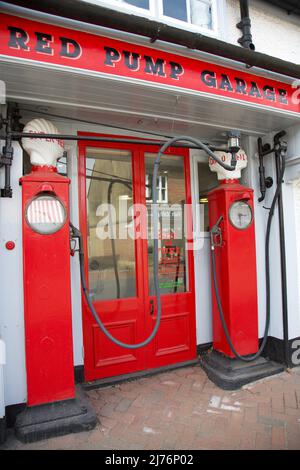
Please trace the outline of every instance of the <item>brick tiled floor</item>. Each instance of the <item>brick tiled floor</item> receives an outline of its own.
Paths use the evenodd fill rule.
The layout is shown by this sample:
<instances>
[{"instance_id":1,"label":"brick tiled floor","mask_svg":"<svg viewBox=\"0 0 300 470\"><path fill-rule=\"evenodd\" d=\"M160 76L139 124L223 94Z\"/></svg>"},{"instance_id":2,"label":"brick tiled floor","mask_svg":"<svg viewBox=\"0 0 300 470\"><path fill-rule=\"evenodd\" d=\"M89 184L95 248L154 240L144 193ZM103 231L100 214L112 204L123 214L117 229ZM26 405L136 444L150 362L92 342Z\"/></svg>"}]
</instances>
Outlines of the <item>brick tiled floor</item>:
<instances>
[{"instance_id":1,"label":"brick tiled floor","mask_svg":"<svg viewBox=\"0 0 300 470\"><path fill-rule=\"evenodd\" d=\"M17 441L11 431L3 448L10 449L104 449L128 450L149 449L158 450L189 449L300 449L300 368L296 368L282 374L250 384L235 392L223 391L210 382L199 366L193 366L103 389L94 390L87 392L99 418L99 424L93 431L50 439L37 443L24 445Z\"/></svg>"}]
</instances>

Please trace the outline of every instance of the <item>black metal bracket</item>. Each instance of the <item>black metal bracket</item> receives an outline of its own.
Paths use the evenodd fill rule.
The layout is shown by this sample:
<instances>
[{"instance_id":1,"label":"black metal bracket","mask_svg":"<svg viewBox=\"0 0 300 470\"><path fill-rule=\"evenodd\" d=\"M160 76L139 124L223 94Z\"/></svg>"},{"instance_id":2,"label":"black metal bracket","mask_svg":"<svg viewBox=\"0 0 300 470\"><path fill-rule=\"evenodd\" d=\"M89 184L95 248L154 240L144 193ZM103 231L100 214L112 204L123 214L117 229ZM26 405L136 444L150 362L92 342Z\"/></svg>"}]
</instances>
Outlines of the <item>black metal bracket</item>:
<instances>
[{"instance_id":1,"label":"black metal bracket","mask_svg":"<svg viewBox=\"0 0 300 470\"><path fill-rule=\"evenodd\" d=\"M3 146L1 155L0 156L0 166L4 167L5 173L5 181L4 188L1 188L0 195L1 197L12 198L11 177L11 168L13 157L13 151L11 135L12 127L12 112L11 107L12 106L8 105L7 110L7 115L6 119L2 119L2 124L4 124L6 129L5 145Z\"/></svg>"},{"instance_id":2,"label":"black metal bracket","mask_svg":"<svg viewBox=\"0 0 300 470\"><path fill-rule=\"evenodd\" d=\"M286 135L286 131L281 131L274 136L274 147L272 147L268 144L263 145L261 137L257 140L258 144L259 168L259 178L261 195L258 199L258 202L262 202L265 198L266 190L273 186L273 177L265 177L264 157L268 155L277 151L285 154L287 150L287 142L279 140Z\"/></svg>"},{"instance_id":3,"label":"black metal bracket","mask_svg":"<svg viewBox=\"0 0 300 470\"><path fill-rule=\"evenodd\" d=\"M0 197L7 198L12 198L11 177L11 168L13 160L13 156L14 152L12 144L12 131L15 130L19 131L22 130L22 126L20 122L21 116L20 117L18 106L14 103L8 103L7 108L7 114L5 119L1 115L0 124L0 128L5 127L5 143L0 154L0 168L4 167L5 175L5 179L4 188L1 188L0 193Z\"/></svg>"},{"instance_id":4,"label":"black metal bracket","mask_svg":"<svg viewBox=\"0 0 300 470\"><path fill-rule=\"evenodd\" d=\"M264 157L274 152L276 148L270 148L272 147L268 144L263 145L262 143L262 139L260 137L258 140L258 145L259 167L259 175L260 189L261 195L258 199L258 202L262 202L265 198L266 190L272 187L273 185L273 178L271 177L265 177Z\"/></svg>"}]
</instances>

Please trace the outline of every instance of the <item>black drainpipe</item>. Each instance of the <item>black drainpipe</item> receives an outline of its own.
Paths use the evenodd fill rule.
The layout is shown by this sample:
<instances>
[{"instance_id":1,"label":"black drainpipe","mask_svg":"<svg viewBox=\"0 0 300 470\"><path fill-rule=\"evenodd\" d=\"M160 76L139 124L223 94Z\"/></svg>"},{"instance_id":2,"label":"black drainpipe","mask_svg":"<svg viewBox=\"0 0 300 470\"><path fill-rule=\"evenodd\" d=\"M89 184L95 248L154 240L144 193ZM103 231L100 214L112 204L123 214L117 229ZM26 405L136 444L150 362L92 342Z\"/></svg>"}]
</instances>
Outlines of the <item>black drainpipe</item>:
<instances>
[{"instance_id":1,"label":"black drainpipe","mask_svg":"<svg viewBox=\"0 0 300 470\"><path fill-rule=\"evenodd\" d=\"M251 25L251 21L249 13L249 0L240 0L241 21L235 26L242 31L242 36L238 39L238 43L242 45L244 48L249 49L253 51L255 50L255 46L252 41Z\"/></svg>"},{"instance_id":2,"label":"black drainpipe","mask_svg":"<svg viewBox=\"0 0 300 470\"><path fill-rule=\"evenodd\" d=\"M283 326L284 348L284 358L286 366L290 368L291 364L289 345L288 311L287 290L287 278L286 257L285 238L284 217L282 193L282 189L278 198L279 233L280 237L280 249L281 271L281 282L282 308ZM282 131L274 136L275 161L276 167L276 171L277 185L281 183L279 180L282 165L285 165L285 152L280 145L280 138L286 135L286 131Z\"/></svg>"}]
</instances>

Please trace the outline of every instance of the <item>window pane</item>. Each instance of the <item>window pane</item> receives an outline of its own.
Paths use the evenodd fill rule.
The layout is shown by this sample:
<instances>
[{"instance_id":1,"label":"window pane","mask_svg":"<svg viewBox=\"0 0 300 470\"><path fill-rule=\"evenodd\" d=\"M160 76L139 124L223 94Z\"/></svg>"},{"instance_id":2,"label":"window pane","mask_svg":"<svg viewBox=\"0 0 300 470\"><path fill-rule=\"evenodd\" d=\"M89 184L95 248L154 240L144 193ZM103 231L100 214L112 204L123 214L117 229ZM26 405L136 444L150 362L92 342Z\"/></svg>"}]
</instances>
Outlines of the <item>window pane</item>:
<instances>
[{"instance_id":1,"label":"window pane","mask_svg":"<svg viewBox=\"0 0 300 470\"><path fill-rule=\"evenodd\" d=\"M186 0L163 0L163 14L170 17L184 21L188 21Z\"/></svg>"},{"instance_id":2,"label":"window pane","mask_svg":"<svg viewBox=\"0 0 300 470\"><path fill-rule=\"evenodd\" d=\"M161 201L168 199L168 203L159 202L159 238L158 242L159 250L159 285L162 294L166 294L184 292L188 290L186 244L184 224L185 185L184 172L184 162L182 157L170 155L166 156L162 155L159 171L161 174L160 182L164 177L167 181L168 191L160 186L160 192ZM147 202L148 224L148 251L149 283L150 295L154 295L153 270L153 234L151 202ZM158 156L155 154L146 153L145 158L146 174L150 175L153 168L154 159Z\"/></svg>"},{"instance_id":3,"label":"window pane","mask_svg":"<svg viewBox=\"0 0 300 470\"><path fill-rule=\"evenodd\" d=\"M149 10L149 0L122 0L122 3L126 3L137 7Z\"/></svg>"},{"instance_id":4,"label":"window pane","mask_svg":"<svg viewBox=\"0 0 300 470\"><path fill-rule=\"evenodd\" d=\"M113 149L104 149L91 147L87 149L86 164L87 221L88 225L88 270L90 291L94 300L114 299L136 296L135 253L135 247L133 238L127 235L127 228L134 222L127 209L133 204L131 152ZM107 204L111 204L111 211Z\"/></svg>"},{"instance_id":5,"label":"window pane","mask_svg":"<svg viewBox=\"0 0 300 470\"><path fill-rule=\"evenodd\" d=\"M212 29L212 25L211 0L190 0L191 19L191 23L199 26L207 28Z\"/></svg>"}]
</instances>

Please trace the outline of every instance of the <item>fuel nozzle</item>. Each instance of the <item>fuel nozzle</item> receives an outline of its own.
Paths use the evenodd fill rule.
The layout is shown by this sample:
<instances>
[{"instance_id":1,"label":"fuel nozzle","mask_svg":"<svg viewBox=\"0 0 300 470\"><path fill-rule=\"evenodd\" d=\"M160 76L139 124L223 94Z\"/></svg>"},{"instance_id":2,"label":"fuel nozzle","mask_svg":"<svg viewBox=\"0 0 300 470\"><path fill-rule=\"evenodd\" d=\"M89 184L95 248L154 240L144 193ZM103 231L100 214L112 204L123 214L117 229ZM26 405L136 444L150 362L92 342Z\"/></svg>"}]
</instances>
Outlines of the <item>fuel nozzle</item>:
<instances>
[{"instance_id":1,"label":"fuel nozzle","mask_svg":"<svg viewBox=\"0 0 300 470\"><path fill-rule=\"evenodd\" d=\"M70 222L70 235L71 239L76 240L77 238L78 242L78 249L73 248L71 249L71 253L72 257L74 255L76 251L78 251L80 259L80 260L84 261L83 260L84 255L83 250L82 235L79 229L77 228Z\"/></svg>"},{"instance_id":2,"label":"fuel nozzle","mask_svg":"<svg viewBox=\"0 0 300 470\"><path fill-rule=\"evenodd\" d=\"M221 247L223 245L222 232L220 225L223 219L223 216L221 215L210 231L211 243L211 249L214 250L216 246L217 247Z\"/></svg>"},{"instance_id":3,"label":"fuel nozzle","mask_svg":"<svg viewBox=\"0 0 300 470\"><path fill-rule=\"evenodd\" d=\"M241 136L240 131L236 130L232 130L228 132L228 149L229 151L232 155L231 162L231 166L235 168L237 163L236 157L236 153L240 150L240 138Z\"/></svg>"}]
</instances>

